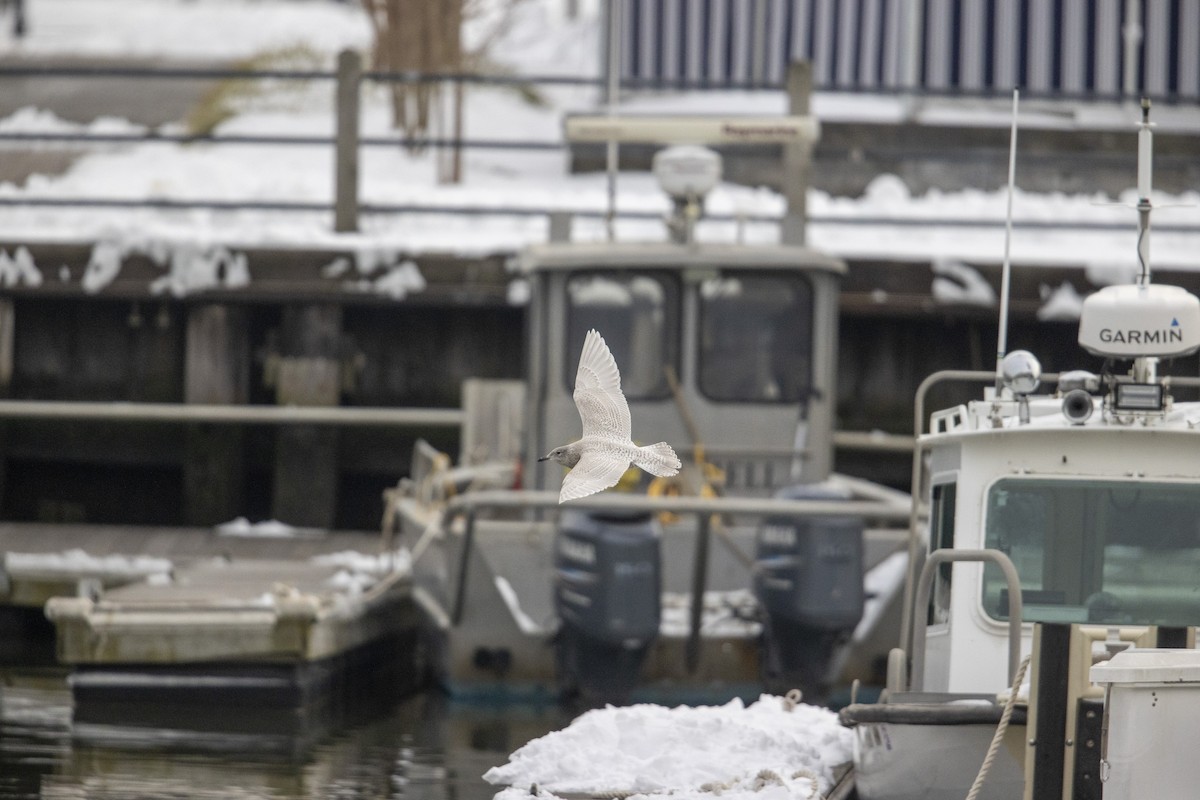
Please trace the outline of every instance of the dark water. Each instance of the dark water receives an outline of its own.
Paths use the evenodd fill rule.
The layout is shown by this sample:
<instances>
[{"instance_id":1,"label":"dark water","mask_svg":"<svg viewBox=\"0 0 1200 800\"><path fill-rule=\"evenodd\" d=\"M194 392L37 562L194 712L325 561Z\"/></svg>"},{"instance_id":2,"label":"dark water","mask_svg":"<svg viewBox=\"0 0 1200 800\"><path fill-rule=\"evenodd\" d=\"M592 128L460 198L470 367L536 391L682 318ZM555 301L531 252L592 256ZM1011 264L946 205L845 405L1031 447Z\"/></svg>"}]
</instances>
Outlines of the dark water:
<instances>
[{"instance_id":1,"label":"dark water","mask_svg":"<svg viewBox=\"0 0 1200 800\"><path fill-rule=\"evenodd\" d=\"M376 710L371 720L336 731L314 744L297 742L290 752L280 752L277 741L241 742L236 753L221 753L187 741L169 742L151 733L117 743L81 738L71 728L70 691L61 675L42 673L0 675L0 800L12 798L146 798L240 798L303 799L413 798L417 800L490 800L497 790L479 777L527 741L568 724L571 716L555 707L470 705L451 701L441 694L429 691Z\"/></svg>"}]
</instances>

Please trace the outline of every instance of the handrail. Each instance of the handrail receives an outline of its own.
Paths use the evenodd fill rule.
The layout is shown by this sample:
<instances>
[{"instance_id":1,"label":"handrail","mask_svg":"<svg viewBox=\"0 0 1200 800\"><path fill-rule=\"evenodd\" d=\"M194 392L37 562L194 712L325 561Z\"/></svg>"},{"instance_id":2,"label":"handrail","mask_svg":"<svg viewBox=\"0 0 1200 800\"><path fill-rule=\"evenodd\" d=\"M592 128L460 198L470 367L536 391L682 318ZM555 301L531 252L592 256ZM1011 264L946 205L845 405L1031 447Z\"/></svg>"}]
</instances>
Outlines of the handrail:
<instances>
[{"instance_id":1,"label":"handrail","mask_svg":"<svg viewBox=\"0 0 1200 800\"><path fill-rule=\"evenodd\" d=\"M940 370L929 375L919 384L914 399L913 434L914 443L911 470L910 495L912 499L909 522L908 566L905 584L899 645L902 650L909 650L915 611L913 603L913 594L917 572L917 562L920 551L919 513L920 509L923 446L920 439L924 431L925 402L926 396L932 387L944 381L964 381L989 382L994 380L995 372L974 370Z\"/></svg>"},{"instance_id":2,"label":"handrail","mask_svg":"<svg viewBox=\"0 0 1200 800\"><path fill-rule=\"evenodd\" d=\"M0 78L40 76L91 78L175 79L220 79L331 80L337 77L333 70L244 69L225 67L186 67L111 65L10 64L0 66ZM529 84L592 87L602 87L605 79L600 76L548 75L491 75L475 73L363 70L362 79L385 83L453 83L520 86ZM816 90L857 95L892 96L903 95L933 98L972 99L1002 98L1010 95L1006 88L949 86L945 87L923 86L919 87L857 86L832 81L816 85ZM780 81L745 81L678 78L651 78L624 76L620 81L621 90L726 91L778 91L786 87ZM1129 100L1131 95L1119 92L1050 90L1026 91L1027 98L1049 101L1109 103ZM1197 96L1180 92L1163 92L1155 96L1155 103L1177 104L1194 102Z\"/></svg>"},{"instance_id":3,"label":"handrail","mask_svg":"<svg viewBox=\"0 0 1200 800\"><path fill-rule=\"evenodd\" d=\"M957 549L937 549L929 555L922 570L916 591L915 606L923 609L928 605L934 571L939 564L954 562L980 562L989 561L999 566L1004 574L1008 588L1009 633L1008 674L1008 683L1011 684L1020 664L1023 615L1023 603L1019 576L1010 558L1001 551L993 549ZM912 691L922 691L924 682L925 645L928 624L926 620L913 631L912 670L910 681Z\"/></svg>"},{"instance_id":4,"label":"handrail","mask_svg":"<svg viewBox=\"0 0 1200 800\"><path fill-rule=\"evenodd\" d=\"M969 382L992 384L995 380L995 372L978 370L941 370L928 375L919 385L915 394L913 423L914 443L911 476L910 494L913 499L909 523L908 570L906 578L899 647L908 650L913 629L913 620L916 610L912 601L921 541L920 521L921 497L922 457L926 447L921 438L924 433L925 403L928 392L936 385L943 382ZM1058 379L1058 373L1044 373L1040 378L1045 382Z\"/></svg>"},{"instance_id":5,"label":"handrail","mask_svg":"<svg viewBox=\"0 0 1200 800\"><path fill-rule=\"evenodd\" d=\"M465 413L461 408L320 406L221 404L203 404L119 401L0 400L0 419L62 419L87 421L172 422L196 422L226 424L261 424L276 425L303 424L357 426L402 426L459 427L464 423ZM804 452L790 448L750 448L734 446L717 446L707 449L711 456L722 457L804 458ZM834 432L835 446L865 449L871 446L877 436L873 433ZM862 483L848 483L856 493L868 497L899 502L902 495L890 491L880 492ZM908 437L889 437L877 443L878 449L890 451L898 449L894 440Z\"/></svg>"},{"instance_id":6,"label":"handrail","mask_svg":"<svg viewBox=\"0 0 1200 800\"><path fill-rule=\"evenodd\" d=\"M0 400L0 419L59 419L103 421L245 424L265 424L276 425L299 424L360 426L387 426L452 427L461 426L465 414L460 408L419 408L284 406L125 402Z\"/></svg>"},{"instance_id":7,"label":"handrail","mask_svg":"<svg viewBox=\"0 0 1200 800\"><path fill-rule=\"evenodd\" d=\"M732 514L798 516L853 516L882 521L902 521L909 516L908 502L887 502L880 500L821 501L742 497L654 496L625 493L604 493L569 501L569 505L559 504L559 492L539 490L482 490L456 495L448 500L446 510L447 516L487 509L542 509L564 507L593 510L617 510L706 514Z\"/></svg>"},{"instance_id":8,"label":"handrail","mask_svg":"<svg viewBox=\"0 0 1200 800\"><path fill-rule=\"evenodd\" d=\"M709 521L714 514L744 514L792 516L852 516L899 521L907 517L907 503L885 498L854 501L815 501L725 497L711 498L676 496L653 496L622 493L604 493L570 501L569 508L684 513L697 514L699 521L693 565L692 602L689 612L689 636L685 651L685 667L693 673L698 662L703 591L707 581L707 557ZM450 615L452 622L458 625L464 613L471 554L477 534L477 515L481 509L544 509L561 507L558 492L530 490L481 490L454 496L447 502L442 520L447 530L458 515L464 517L465 523L458 565L458 577Z\"/></svg>"}]
</instances>

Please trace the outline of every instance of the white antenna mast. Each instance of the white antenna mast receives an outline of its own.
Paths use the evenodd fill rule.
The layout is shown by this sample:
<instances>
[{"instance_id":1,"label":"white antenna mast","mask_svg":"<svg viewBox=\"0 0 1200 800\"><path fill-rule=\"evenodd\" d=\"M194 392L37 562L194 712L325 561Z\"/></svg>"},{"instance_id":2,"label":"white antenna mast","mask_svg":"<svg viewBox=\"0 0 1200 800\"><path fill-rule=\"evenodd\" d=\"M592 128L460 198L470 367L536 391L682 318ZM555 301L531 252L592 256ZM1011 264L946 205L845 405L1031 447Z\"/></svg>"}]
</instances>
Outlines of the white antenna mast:
<instances>
[{"instance_id":1,"label":"white antenna mast","mask_svg":"<svg viewBox=\"0 0 1200 800\"><path fill-rule=\"evenodd\" d=\"M1006 224L1001 282L995 389L997 398L1003 386L1002 363L1007 347L1007 326L1011 273L1010 255L1013 221L1012 213L1015 177L1018 109L1019 91L1014 88L1013 93L1007 196Z\"/></svg>"},{"instance_id":2,"label":"white antenna mast","mask_svg":"<svg viewBox=\"0 0 1200 800\"><path fill-rule=\"evenodd\" d=\"M1149 120L1151 104L1149 98L1143 97L1141 101L1142 117L1138 127L1138 168L1137 172L1138 198L1136 208L1138 212L1138 233L1137 248L1140 271L1138 281L1139 285L1148 285L1151 279L1150 266L1150 225L1152 174L1152 124Z\"/></svg>"},{"instance_id":3,"label":"white antenna mast","mask_svg":"<svg viewBox=\"0 0 1200 800\"><path fill-rule=\"evenodd\" d=\"M619 94L621 46L622 10L623 3L619 0L610 0L607 6L608 11L607 44L607 76L606 96L607 114L611 121L616 117ZM606 230L608 241L615 241L616 190L617 174L619 165L618 150L618 143L615 135L610 135L606 144L607 208L606 217Z\"/></svg>"}]
</instances>

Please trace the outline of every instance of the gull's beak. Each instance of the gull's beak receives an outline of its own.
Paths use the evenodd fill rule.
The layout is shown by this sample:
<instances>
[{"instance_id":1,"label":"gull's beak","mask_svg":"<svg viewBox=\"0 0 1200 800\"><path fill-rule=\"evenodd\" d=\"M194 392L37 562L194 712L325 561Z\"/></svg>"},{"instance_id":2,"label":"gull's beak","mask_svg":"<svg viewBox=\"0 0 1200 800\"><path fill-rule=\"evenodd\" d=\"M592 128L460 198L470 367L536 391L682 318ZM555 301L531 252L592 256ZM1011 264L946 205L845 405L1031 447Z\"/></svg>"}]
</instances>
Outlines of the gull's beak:
<instances>
[{"instance_id":1,"label":"gull's beak","mask_svg":"<svg viewBox=\"0 0 1200 800\"><path fill-rule=\"evenodd\" d=\"M548 456L544 456L537 459L539 462L543 462L549 460L549 456L547 455Z\"/></svg>"}]
</instances>

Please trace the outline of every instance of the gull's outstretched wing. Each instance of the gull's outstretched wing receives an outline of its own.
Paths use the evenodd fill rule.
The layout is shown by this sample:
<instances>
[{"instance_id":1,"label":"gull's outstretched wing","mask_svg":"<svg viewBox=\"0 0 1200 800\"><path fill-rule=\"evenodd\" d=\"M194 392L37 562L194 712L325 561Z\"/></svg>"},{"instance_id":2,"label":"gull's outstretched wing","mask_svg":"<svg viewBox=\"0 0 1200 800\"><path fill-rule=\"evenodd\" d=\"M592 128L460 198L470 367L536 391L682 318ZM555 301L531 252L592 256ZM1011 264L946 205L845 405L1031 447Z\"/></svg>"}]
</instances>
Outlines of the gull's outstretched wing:
<instances>
[{"instance_id":1,"label":"gull's outstretched wing","mask_svg":"<svg viewBox=\"0 0 1200 800\"><path fill-rule=\"evenodd\" d=\"M573 396L582 421L583 436L593 435L624 440L631 440L631 421L629 407L620 387L620 375L614 359L603 339L594 328L587 333L579 363Z\"/></svg>"},{"instance_id":2,"label":"gull's outstretched wing","mask_svg":"<svg viewBox=\"0 0 1200 800\"><path fill-rule=\"evenodd\" d=\"M580 460L564 478L560 491L560 503L590 495L615 485L630 465L630 462L598 450L593 449L584 452Z\"/></svg>"}]
</instances>

